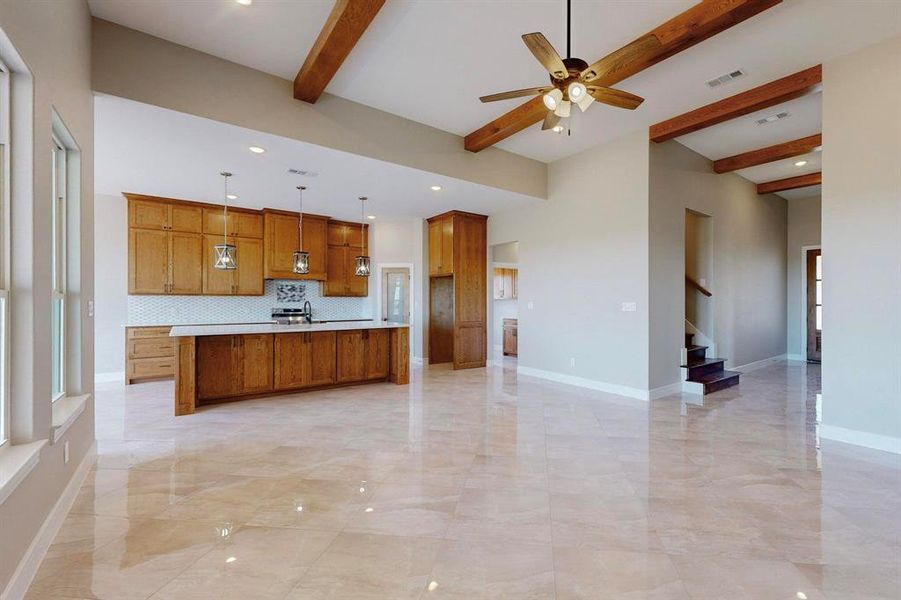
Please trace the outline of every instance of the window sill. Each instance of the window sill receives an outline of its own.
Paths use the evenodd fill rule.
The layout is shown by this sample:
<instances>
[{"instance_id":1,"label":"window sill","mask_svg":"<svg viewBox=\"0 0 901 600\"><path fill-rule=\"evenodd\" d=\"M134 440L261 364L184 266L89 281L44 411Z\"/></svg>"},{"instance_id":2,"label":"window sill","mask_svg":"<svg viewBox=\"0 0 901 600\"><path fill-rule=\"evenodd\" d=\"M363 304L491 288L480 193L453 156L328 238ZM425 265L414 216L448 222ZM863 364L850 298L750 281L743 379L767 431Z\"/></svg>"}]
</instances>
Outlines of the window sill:
<instances>
[{"instance_id":1,"label":"window sill","mask_svg":"<svg viewBox=\"0 0 901 600\"><path fill-rule=\"evenodd\" d=\"M55 444L84 411L88 399L91 395L89 394L79 396L63 397L53 403L52 410L52 419L51 442Z\"/></svg>"},{"instance_id":2,"label":"window sill","mask_svg":"<svg viewBox=\"0 0 901 600\"><path fill-rule=\"evenodd\" d=\"M38 463L41 449L47 444L47 439L39 441L9 446L0 449L0 505L2 505L5 501Z\"/></svg>"}]
</instances>

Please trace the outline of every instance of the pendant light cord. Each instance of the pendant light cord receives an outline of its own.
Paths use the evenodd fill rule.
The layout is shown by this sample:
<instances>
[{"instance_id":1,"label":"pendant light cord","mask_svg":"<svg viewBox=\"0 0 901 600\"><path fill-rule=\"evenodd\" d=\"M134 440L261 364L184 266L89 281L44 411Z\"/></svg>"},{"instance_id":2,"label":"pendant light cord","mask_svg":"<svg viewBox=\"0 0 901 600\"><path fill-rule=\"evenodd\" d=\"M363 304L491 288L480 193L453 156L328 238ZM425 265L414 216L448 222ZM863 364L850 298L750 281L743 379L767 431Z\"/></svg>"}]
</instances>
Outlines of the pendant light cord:
<instances>
[{"instance_id":1,"label":"pendant light cord","mask_svg":"<svg viewBox=\"0 0 901 600\"><path fill-rule=\"evenodd\" d=\"M360 197L361 205L361 240L363 244L363 256L367 255L366 254L366 238L364 228L364 217L365 212L364 205L366 197Z\"/></svg>"},{"instance_id":2,"label":"pendant light cord","mask_svg":"<svg viewBox=\"0 0 901 600\"><path fill-rule=\"evenodd\" d=\"M223 231L224 245L228 246L228 237L227 235L228 231L227 227L228 205L228 179L231 175L231 173L225 172L220 173L224 178L224 216Z\"/></svg>"},{"instance_id":3,"label":"pendant light cord","mask_svg":"<svg viewBox=\"0 0 901 600\"><path fill-rule=\"evenodd\" d=\"M567 58L571 58L571 0L567 0Z\"/></svg>"},{"instance_id":4,"label":"pendant light cord","mask_svg":"<svg viewBox=\"0 0 901 600\"><path fill-rule=\"evenodd\" d=\"M296 186L299 191L299 214L298 237L298 250L303 251L302 229L303 209L303 204L302 195L304 190L306 189L305 186Z\"/></svg>"}]
</instances>

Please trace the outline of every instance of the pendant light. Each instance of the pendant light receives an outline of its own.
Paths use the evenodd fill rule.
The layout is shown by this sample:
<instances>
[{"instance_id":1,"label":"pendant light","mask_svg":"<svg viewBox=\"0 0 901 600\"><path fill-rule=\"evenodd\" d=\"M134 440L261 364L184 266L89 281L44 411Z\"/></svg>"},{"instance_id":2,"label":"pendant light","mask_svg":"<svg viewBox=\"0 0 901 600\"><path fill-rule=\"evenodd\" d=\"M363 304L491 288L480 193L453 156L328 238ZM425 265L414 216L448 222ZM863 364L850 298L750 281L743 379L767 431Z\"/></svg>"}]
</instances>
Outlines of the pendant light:
<instances>
[{"instance_id":1,"label":"pendant light","mask_svg":"<svg viewBox=\"0 0 901 600\"><path fill-rule=\"evenodd\" d=\"M370 264L370 257L366 253L366 239L364 227L365 213L364 204L368 197L360 197L361 205L361 237L363 245L363 253L355 258L355 276L366 277L370 276L371 271Z\"/></svg>"},{"instance_id":2,"label":"pendant light","mask_svg":"<svg viewBox=\"0 0 901 600\"><path fill-rule=\"evenodd\" d=\"M228 243L228 178L232 176L232 173L224 171L220 173L224 179L224 186L225 190L224 194L223 243L215 245L216 259L214 265L214 269L225 270L233 270L237 269L236 256L236 246Z\"/></svg>"},{"instance_id":3,"label":"pendant light","mask_svg":"<svg viewBox=\"0 0 901 600\"><path fill-rule=\"evenodd\" d=\"M302 226L303 216L303 206L302 197L303 191L307 188L304 186L296 186L299 193L299 213L298 236L298 242L297 249L293 254L293 264L292 271L296 274L309 274L309 253L304 251L303 240L303 230Z\"/></svg>"}]
</instances>

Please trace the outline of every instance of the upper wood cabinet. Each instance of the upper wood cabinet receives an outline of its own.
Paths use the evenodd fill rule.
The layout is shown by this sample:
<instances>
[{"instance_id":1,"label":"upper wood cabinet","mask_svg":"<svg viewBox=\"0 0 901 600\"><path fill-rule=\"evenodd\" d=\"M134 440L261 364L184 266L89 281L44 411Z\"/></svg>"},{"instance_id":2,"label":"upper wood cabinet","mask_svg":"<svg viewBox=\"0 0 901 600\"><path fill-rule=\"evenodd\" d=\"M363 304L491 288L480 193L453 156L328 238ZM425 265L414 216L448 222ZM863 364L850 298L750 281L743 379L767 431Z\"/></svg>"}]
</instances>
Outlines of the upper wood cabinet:
<instances>
[{"instance_id":1,"label":"upper wood cabinet","mask_svg":"<svg viewBox=\"0 0 901 600\"><path fill-rule=\"evenodd\" d=\"M336 332L331 331L323 332L305 332L275 335L274 374L274 387L279 390L319 386L336 383Z\"/></svg>"},{"instance_id":2,"label":"upper wood cabinet","mask_svg":"<svg viewBox=\"0 0 901 600\"><path fill-rule=\"evenodd\" d=\"M328 221L327 217L305 214L303 220L303 249L309 253L309 273L304 275L293 273L293 254L297 250L298 238L298 217L296 213L266 209L264 213L264 278L269 279L326 280L327 271L327 237Z\"/></svg>"},{"instance_id":3,"label":"upper wood cabinet","mask_svg":"<svg viewBox=\"0 0 901 600\"><path fill-rule=\"evenodd\" d=\"M355 274L355 260L368 246L368 226L364 225L361 232L360 224L337 221L329 221L327 236L328 245L325 283L323 290L323 296L368 296L368 277L360 277Z\"/></svg>"},{"instance_id":4,"label":"upper wood cabinet","mask_svg":"<svg viewBox=\"0 0 901 600\"><path fill-rule=\"evenodd\" d=\"M507 299L516 299L518 296L518 270L514 268L494 268L494 299L498 300Z\"/></svg>"},{"instance_id":5,"label":"upper wood cabinet","mask_svg":"<svg viewBox=\"0 0 901 600\"><path fill-rule=\"evenodd\" d=\"M452 215L444 215L429 220L429 275L448 275L454 273L454 228Z\"/></svg>"},{"instance_id":6,"label":"upper wood cabinet","mask_svg":"<svg viewBox=\"0 0 901 600\"><path fill-rule=\"evenodd\" d=\"M206 295L263 295L264 291L263 268L263 240L251 238L229 238L229 242L235 246L235 260L238 268L234 270L221 270L213 268L216 258L215 246L223 241L219 235L208 235L204 236L204 255L202 267L202 293Z\"/></svg>"},{"instance_id":7,"label":"upper wood cabinet","mask_svg":"<svg viewBox=\"0 0 901 600\"><path fill-rule=\"evenodd\" d=\"M128 294L200 294L202 290L202 235L162 230L131 228L129 232L129 251Z\"/></svg>"},{"instance_id":8,"label":"upper wood cabinet","mask_svg":"<svg viewBox=\"0 0 901 600\"><path fill-rule=\"evenodd\" d=\"M223 235L224 230L223 223L227 222L228 235L232 236L252 238L262 238L264 230L263 215L259 213L240 209L229 209L227 219L222 208L215 207L203 208L203 232L207 234L214 234Z\"/></svg>"},{"instance_id":9,"label":"upper wood cabinet","mask_svg":"<svg viewBox=\"0 0 901 600\"><path fill-rule=\"evenodd\" d=\"M155 198L150 196L142 196L131 194L125 194L129 201L128 205L129 227L145 229L164 230L169 230L193 233L200 233L202 229L202 209L198 206L187 205Z\"/></svg>"}]
</instances>

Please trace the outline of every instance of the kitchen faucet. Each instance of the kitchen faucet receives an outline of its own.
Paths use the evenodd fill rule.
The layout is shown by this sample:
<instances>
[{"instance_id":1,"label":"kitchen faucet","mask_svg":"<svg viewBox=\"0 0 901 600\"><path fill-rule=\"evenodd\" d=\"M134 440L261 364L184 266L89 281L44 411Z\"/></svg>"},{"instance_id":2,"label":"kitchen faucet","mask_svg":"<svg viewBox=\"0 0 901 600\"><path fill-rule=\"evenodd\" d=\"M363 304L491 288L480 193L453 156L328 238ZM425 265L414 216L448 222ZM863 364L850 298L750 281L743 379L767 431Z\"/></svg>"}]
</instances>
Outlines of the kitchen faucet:
<instances>
[{"instance_id":1,"label":"kitchen faucet","mask_svg":"<svg viewBox=\"0 0 901 600\"><path fill-rule=\"evenodd\" d=\"M310 301L305 301L303 307L303 315L305 319L308 324L312 324L312 309Z\"/></svg>"}]
</instances>

